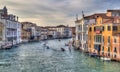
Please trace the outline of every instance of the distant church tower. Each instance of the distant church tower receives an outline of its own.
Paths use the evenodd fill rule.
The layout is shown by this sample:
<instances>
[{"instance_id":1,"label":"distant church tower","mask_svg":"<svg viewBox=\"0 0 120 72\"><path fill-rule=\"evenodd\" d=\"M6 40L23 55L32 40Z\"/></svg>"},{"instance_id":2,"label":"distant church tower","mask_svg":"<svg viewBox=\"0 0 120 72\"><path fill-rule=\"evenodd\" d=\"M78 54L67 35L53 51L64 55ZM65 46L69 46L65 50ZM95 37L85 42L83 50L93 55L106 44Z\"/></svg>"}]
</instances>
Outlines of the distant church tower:
<instances>
[{"instance_id":1,"label":"distant church tower","mask_svg":"<svg viewBox=\"0 0 120 72\"><path fill-rule=\"evenodd\" d=\"M78 21L78 14L76 14L76 21Z\"/></svg>"},{"instance_id":2,"label":"distant church tower","mask_svg":"<svg viewBox=\"0 0 120 72\"><path fill-rule=\"evenodd\" d=\"M3 11L3 15L5 16L9 15L8 14L6 6L4 6Z\"/></svg>"},{"instance_id":3,"label":"distant church tower","mask_svg":"<svg viewBox=\"0 0 120 72\"><path fill-rule=\"evenodd\" d=\"M82 16L84 19L84 12L82 10Z\"/></svg>"}]
</instances>

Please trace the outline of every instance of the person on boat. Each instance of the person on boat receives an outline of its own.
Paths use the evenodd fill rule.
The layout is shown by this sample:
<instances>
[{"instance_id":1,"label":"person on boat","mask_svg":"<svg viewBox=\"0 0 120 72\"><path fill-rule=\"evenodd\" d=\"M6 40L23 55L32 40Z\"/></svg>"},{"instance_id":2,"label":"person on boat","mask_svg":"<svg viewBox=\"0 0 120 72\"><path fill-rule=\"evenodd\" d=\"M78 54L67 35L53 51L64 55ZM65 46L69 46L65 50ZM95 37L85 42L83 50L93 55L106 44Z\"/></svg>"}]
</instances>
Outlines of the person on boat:
<instances>
[{"instance_id":1,"label":"person on boat","mask_svg":"<svg viewBox=\"0 0 120 72\"><path fill-rule=\"evenodd\" d=\"M42 44L45 46L46 46L46 43Z\"/></svg>"},{"instance_id":2,"label":"person on boat","mask_svg":"<svg viewBox=\"0 0 120 72\"><path fill-rule=\"evenodd\" d=\"M49 49L49 46L45 47L48 49Z\"/></svg>"}]
</instances>

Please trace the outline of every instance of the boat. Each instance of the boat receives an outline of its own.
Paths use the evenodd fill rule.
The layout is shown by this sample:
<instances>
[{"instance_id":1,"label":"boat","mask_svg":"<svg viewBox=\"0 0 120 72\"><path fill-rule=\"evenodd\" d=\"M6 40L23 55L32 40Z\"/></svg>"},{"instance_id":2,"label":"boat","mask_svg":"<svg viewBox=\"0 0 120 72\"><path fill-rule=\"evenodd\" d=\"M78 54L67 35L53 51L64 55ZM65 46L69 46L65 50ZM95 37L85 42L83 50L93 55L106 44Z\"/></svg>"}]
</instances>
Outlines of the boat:
<instances>
[{"instance_id":1,"label":"boat","mask_svg":"<svg viewBox=\"0 0 120 72\"><path fill-rule=\"evenodd\" d=\"M49 46L46 46L47 49L49 49Z\"/></svg>"},{"instance_id":2,"label":"boat","mask_svg":"<svg viewBox=\"0 0 120 72\"><path fill-rule=\"evenodd\" d=\"M13 46L11 45L3 45L2 44L1 49L9 49Z\"/></svg>"},{"instance_id":3,"label":"boat","mask_svg":"<svg viewBox=\"0 0 120 72\"><path fill-rule=\"evenodd\" d=\"M19 47L20 45L21 44L16 44L11 47Z\"/></svg>"},{"instance_id":4,"label":"boat","mask_svg":"<svg viewBox=\"0 0 120 72\"><path fill-rule=\"evenodd\" d=\"M98 57L99 55L95 53L90 53L89 56L94 57Z\"/></svg>"},{"instance_id":5,"label":"boat","mask_svg":"<svg viewBox=\"0 0 120 72\"><path fill-rule=\"evenodd\" d=\"M46 43L44 43L43 46L46 46Z\"/></svg>"},{"instance_id":6,"label":"boat","mask_svg":"<svg viewBox=\"0 0 120 72\"><path fill-rule=\"evenodd\" d=\"M65 51L65 49L63 48L61 48L61 51Z\"/></svg>"},{"instance_id":7,"label":"boat","mask_svg":"<svg viewBox=\"0 0 120 72\"><path fill-rule=\"evenodd\" d=\"M65 46L69 46L69 45L65 43Z\"/></svg>"},{"instance_id":8,"label":"boat","mask_svg":"<svg viewBox=\"0 0 120 72\"><path fill-rule=\"evenodd\" d=\"M57 41L62 41L60 39Z\"/></svg>"},{"instance_id":9,"label":"boat","mask_svg":"<svg viewBox=\"0 0 120 72\"><path fill-rule=\"evenodd\" d=\"M109 61L111 60L111 58L103 57L101 57L102 60Z\"/></svg>"}]
</instances>

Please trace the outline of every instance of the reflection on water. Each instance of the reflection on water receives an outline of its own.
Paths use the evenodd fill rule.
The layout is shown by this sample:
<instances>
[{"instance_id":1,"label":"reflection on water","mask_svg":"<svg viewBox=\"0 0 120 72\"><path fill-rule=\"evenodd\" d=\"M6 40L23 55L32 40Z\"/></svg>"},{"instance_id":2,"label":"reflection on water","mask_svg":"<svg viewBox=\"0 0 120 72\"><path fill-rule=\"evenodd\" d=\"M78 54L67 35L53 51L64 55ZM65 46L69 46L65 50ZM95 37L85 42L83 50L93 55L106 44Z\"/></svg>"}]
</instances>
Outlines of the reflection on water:
<instances>
[{"instance_id":1,"label":"reflection on water","mask_svg":"<svg viewBox=\"0 0 120 72\"><path fill-rule=\"evenodd\" d=\"M24 44L17 48L15 48L8 50L1 50L0 53L0 72L120 72L120 63L116 62L104 62L98 59L87 56L81 52L80 51L76 51L72 50L70 53L68 47L64 45L64 44L69 41L67 39L65 40L61 40L60 42L57 40L50 40L47 42L50 49L46 49L43 45L44 42L32 43ZM59 49L62 47L66 49L66 50L67 51L63 52Z\"/></svg>"}]
</instances>

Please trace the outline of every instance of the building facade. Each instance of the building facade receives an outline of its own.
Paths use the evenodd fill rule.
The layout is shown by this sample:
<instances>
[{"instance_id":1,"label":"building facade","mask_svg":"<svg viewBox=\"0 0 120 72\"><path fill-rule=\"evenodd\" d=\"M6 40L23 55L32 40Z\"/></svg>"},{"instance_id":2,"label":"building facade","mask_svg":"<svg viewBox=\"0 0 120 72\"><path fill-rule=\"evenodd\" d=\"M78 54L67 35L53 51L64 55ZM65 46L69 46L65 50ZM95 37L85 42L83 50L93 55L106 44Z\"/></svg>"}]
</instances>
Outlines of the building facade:
<instances>
[{"instance_id":1,"label":"building facade","mask_svg":"<svg viewBox=\"0 0 120 72\"><path fill-rule=\"evenodd\" d=\"M21 31L22 29L22 37L21 37L23 42L33 41L38 40L39 40L41 33L41 28L35 24L31 22L21 22L22 26Z\"/></svg>"},{"instance_id":2,"label":"building facade","mask_svg":"<svg viewBox=\"0 0 120 72\"><path fill-rule=\"evenodd\" d=\"M50 26L52 27L48 26L50 27L44 27L50 30L52 30L56 31L56 34L57 38L68 38L72 37L72 31L71 27L62 25L58 25L60 26Z\"/></svg>"},{"instance_id":3,"label":"building facade","mask_svg":"<svg viewBox=\"0 0 120 72\"><path fill-rule=\"evenodd\" d=\"M21 32L20 28L21 30L21 25L19 21L18 23L18 17L12 14L8 14L7 9L5 6L3 9L0 9L0 18L1 16L0 20L0 24L2 28L1 31L1 39L2 37L1 42L4 44L11 43L12 44L16 44L21 42Z\"/></svg>"},{"instance_id":4,"label":"building facade","mask_svg":"<svg viewBox=\"0 0 120 72\"><path fill-rule=\"evenodd\" d=\"M94 53L98 54L103 57L105 57L116 60L120 60L120 55L119 53L120 51L119 46L120 48L119 43L120 45L119 41L120 25L120 15L118 15L120 12L120 10L114 10L116 11L112 10L113 11L109 10L108 10L106 14L103 16L97 16L96 21L96 23L94 24L89 25L88 36L88 48L90 53Z\"/></svg>"}]
</instances>

